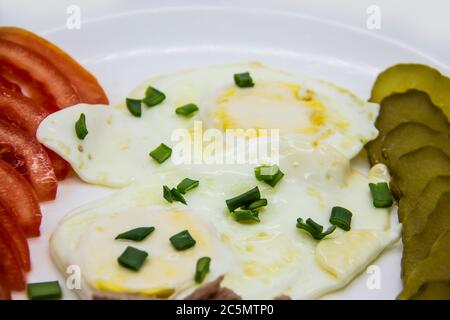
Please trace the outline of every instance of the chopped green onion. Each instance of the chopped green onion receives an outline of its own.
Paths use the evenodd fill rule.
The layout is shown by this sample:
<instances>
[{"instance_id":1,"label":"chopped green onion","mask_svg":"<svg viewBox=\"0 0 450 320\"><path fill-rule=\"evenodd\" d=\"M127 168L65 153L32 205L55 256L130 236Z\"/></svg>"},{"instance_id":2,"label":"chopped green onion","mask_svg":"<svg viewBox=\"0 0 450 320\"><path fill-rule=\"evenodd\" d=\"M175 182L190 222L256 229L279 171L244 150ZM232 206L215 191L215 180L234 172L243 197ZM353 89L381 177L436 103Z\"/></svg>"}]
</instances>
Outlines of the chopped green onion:
<instances>
[{"instance_id":1,"label":"chopped green onion","mask_svg":"<svg viewBox=\"0 0 450 320\"><path fill-rule=\"evenodd\" d=\"M254 169L257 180L262 181L272 180L278 173L280 170L278 166L276 165L264 165L257 167Z\"/></svg>"},{"instance_id":2,"label":"chopped green onion","mask_svg":"<svg viewBox=\"0 0 450 320\"><path fill-rule=\"evenodd\" d=\"M163 196L168 202L172 203L174 201L172 193L169 187L165 185L163 187Z\"/></svg>"},{"instance_id":3,"label":"chopped green onion","mask_svg":"<svg viewBox=\"0 0 450 320\"><path fill-rule=\"evenodd\" d=\"M369 187L372 195L374 207L379 208L384 208L391 207L393 203L393 200L391 192L390 192L388 184L385 182L375 183L369 183Z\"/></svg>"},{"instance_id":4,"label":"chopped green onion","mask_svg":"<svg viewBox=\"0 0 450 320\"><path fill-rule=\"evenodd\" d=\"M231 213L235 221L245 223L260 222L259 215L257 211L249 210L238 210Z\"/></svg>"},{"instance_id":5,"label":"chopped green onion","mask_svg":"<svg viewBox=\"0 0 450 320\"><path fill-rule=\"evenodd\" d=\"M163 143L161 143L158 147L149 153L150 156L160 164L167 160L171 155L172 153L172 149Z\"/></svg>"},{"instance_id":6,"label":"chopped green onion","mask_svg":"<svg viewBox=\"0 0 450 320\"><path fill-rule=\"evenodd\" d=\"M27 285L27 292L29 299L33 300L56 299L60 299L62 296L62 292L58 281L49 281L51 282L31 283Z\"/></svg>"},{"instance_id":7,"label":"chopped green onion","mask_svg":"<svg viewBox=\"0 0 450 320\"><path fill-rule=\"evenodd\" d=\"M330 226L325 232L321 232L323 231L323 226L315 222L310 218L307 219L305 224L302 218L298 218L296 227L304 230L311 234L312 237L317 240L321 240L322 239L326 236L332 233L336 229L335 225Z\"/></svg>"},{"instance_id":8,"label":"chopped green onion","mask_svg":"<svg viewBox=\"0 0 450 320\"><path fill-rule=\"evenodd\" d=\"M185 250L190 248L194 246L196 242L189 233L188 230L184 230L174 235L170 238L170 241L175 249L179 251Z\"/></svg>"},{"instance_id":9,"label":"chopped green onion","mask_svg":"<svg viewBox=\"0 0 450 320\"><path fill-rule=\"evenodd\" d=\"M278 172L272 180L264 181L272 187L275 187L278 183L284 176L284 174L280 169Z\"/></svg>"},{"instance_id":10,"label":"chopped green onion","mask_svg":"<svg viewBox=\"0 0 450 320\"><path fill-rule=\"evenodd\" d=\"M350 231L351 227L352 212L345 208L337 206L332 208L330 219L330 223L346 231Z\"/></svg>"},{"instance_id":11,"label":"chopped green onion","mask_svg":"<svg viewBox=\"0 0 450 320\"><path fill-rule=\"evenodd\" d=\"M310 218L309 217L306 221L306 224L315 231L313 232L321 233L323 230L323 226L317 223L313 220Z\"/></svg>"},{"instance_id":12,"label":"chopped green onion","mask_svg":"<svg viewBox=\"0 0 450 320\"><path fill-rule=\"evenodd\" d=\"M268 202L267 203L267 199L263 198L255 201L251 203L247 206L246 205L245 209L252 210L258 209L258 208L266 206Z\"/></svg>"},{"instance_id":13,"label":"chopped green onion","mask_svg":"<svg viewBox=\"0 0 450 320\"><path fill-rule=\"evenodd\" d=\"M256 167L254 170L257 180L263 181L268 184L272 187L275 187L278 182L283 178L284 174L279 168L277 165L267 166L268 165L264 165L262 166Z\"/></svg>"},{"instance_id":14,"label":"chopped green onion","mask_svg":"<svg viewBox=\"0 0 450 320\"><path fill-rule=\"evenodd\" d=\"M234 74L234 80L236 85L241 88L253 87L254 85L253 81L248 71L244 73Z\"/></svg>"},{"instance_id":15,"label":"chopped green onion","mask_svg":"<svg viewBox=\"0 0 450 320\"><path fill-rule=\"evenodd\" d=\"M195 188L199 185L199 181L197 180L193 180L188 178L184 178L177 186L177 189L180 193L184 194L188 191Z\"/></svg>"},{"instance_id":16,"label":"chopped green onion","mask_svg":"<svg viewBox=\"0 0 450 320\"><path fill-rule=\"evenodd\" d=\"M77 137L82 140L87 136L88 132L86 124L86 120L84 112L83 114L82 112L79 118L76 122L75 125L75 129Z\"/></svg>"},{"instance_id":17,"label":"chopped green onion","mask_svg":"<svg viewBox=\"0 0 450 320\"><path fill-rule=\"evenodd\" d=\"M211 259L210 257L202 257L197 260L196 267L195 277L194 278L196 283L202 283L210 269L210 265Z\"/></svg>"},{"instance_id":18,"label":"chopped green onion","mask_svg":"<svg viewBox=\"0 0 450 320\"><path fill-rule=\"evenodd\" d=\"M133 116L137 117L141 117L141 100L126 98L126 105L129 111Z\"/></svg>"},{"instance_id":19,"label":"chopped green onion","mask_svg":"<svg viewBox=\"0 0 450 320\"><path fill-rule=\"evenodd\" d=\"M191 103L180 107L176 108L175 112L179 115L188 116L192 114L194 112L198 111L199 109L197 105Z\"/></svg>"},{"instance_id":20,"label":"chopped green onion","mask_svg":"<svg viewBox=\"0 0 450 320\"><path fill-rule=\"evenodd\" d=\"M317 240L320 240L327 236L328 235L334 232L336 228L337 227L333 225L329 227L326 231L321 233L320 236L321 237Z\"/></svg>"},{"instance_id":21,"label":"chopped green onion","mask_svg":"<svg viewBox=\"0 0 450 320\"><path fill-rule=\"evenodd\" d=\"M152 107L157 105L164 101L166 97L165 94L153 87L149 86L146 90L145 94L145 98L142 100L148 107Z\"/></svg>"},{"instance_id":22,"label":"chopped green onion","mask_svg":"<svg viewBox=\"0 0 450 320\"><path fill-rule=\"evenodd\" d=\"M276 164L269 166L265 165L261 166L255 168L255 173L256 179L260 180L258 181L263 181L272 187L275 187L278 182L283 178L284 174Z\"/></svg>"},{"instance_id":23,"label":"chopped green onion","mask_svg":"<svg viewBox=\"0 0 450 320\"><path fill-rule=\"evenodd\" d=\"M183 196L176 188L173 188L170 190L174 201L177 201L182 203L186 205L187 205L186 201Z\"/></svg>"},{"instance_id":24,"label":"chopped green onion","mask_svg":"<svg viewBox=\"0 0 450 320\"><path fill-rule=\"evenodd\" d=\"M148 256L148 253L146 252L130 246L128 246L118 259L118 263L124 267L130 269L134 271L139 271L139 270Z\"/></svg>"},{"instance_id":25,"label":"chopped green onion","mask_svg":"<svg viewBox=\"0 0 450 320\"><path fill-rule=\"evenodd\" d=\"M173 201L177 201L187 205L187 203L180 191L175 188L170 189L168 186L164 185L163 188L163 196L168 202L173 203Z\"/></svg>"},{"instance_id":26,"label":"chopped green onion","mask_svg":"<svg viewBox=\"0 0 450 320\"><path fill-rule=\"evenodd\" d=\"M154 227L139 227L120 234L114 239L122 239L136 241L141 241L145 239L148 235L152 233L155 229Z\"/></svg>"},{"instance_id":27,"label":"chopped green onion","mask_svg":"<svg viewBox=\"0 0 450 320\"><path fill-rule=\"evenodd\" d=\"M226 204L230 212L232 212L236 209L243 206L248 205L255 201L260 199L261 198L259 189L260 188L256 187L240 195L230 199L226 200Z\"/></svg>"}]
</instances>

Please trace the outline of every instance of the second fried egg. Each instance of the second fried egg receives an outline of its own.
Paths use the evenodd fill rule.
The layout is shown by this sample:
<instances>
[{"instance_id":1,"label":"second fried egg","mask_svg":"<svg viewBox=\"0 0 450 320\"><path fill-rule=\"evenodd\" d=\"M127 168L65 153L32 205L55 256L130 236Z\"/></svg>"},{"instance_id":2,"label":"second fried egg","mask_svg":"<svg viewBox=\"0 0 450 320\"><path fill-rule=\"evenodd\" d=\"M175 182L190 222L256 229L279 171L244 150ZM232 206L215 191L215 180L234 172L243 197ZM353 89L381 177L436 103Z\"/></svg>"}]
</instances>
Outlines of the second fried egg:
<instances>
[{"instance_id":1,"label":"second fried egg","mask_svg":"<svg viewBox=\"0 0 450 320\"><path fill-rule=\"evenodd\" d=\"M149 153L161 143L174 147L173 133L178 129L193 130L195 121L201 121L203 130L214 128L223 131L229 129L275 129L282 138L307 141L313 145L327 144L332 146L348 159L354 157L362 148L365 143L375 138L378 133L374 125L379 109L378 104L365 102L345 90L327 82L274 70L257 63L240 64L208 67L154 77L140 85L130 93L129 98L142 99L147 88L151 86L165 93L166 99L159 105L149 108L142 104L142 117L136 117L131 114L124 103L114 106L97 106L81 104L64 109L49 116L41 124L37 133L39 141L66 159L84 181L113 187L124 187L136 181L148 181L155 172L165 170L173 165L170 159L161 165L149 158ZM234 83L233 74L249 72L255 84L252 88L240 88ZM79 140L73 128L81 113L85 113L88 134L83 140ZM175 113L176 108L189 103L197 104L200 110L191 117L183 117ZM265 135L259 131L255 135Z\"/></svg>"}]
</instances>

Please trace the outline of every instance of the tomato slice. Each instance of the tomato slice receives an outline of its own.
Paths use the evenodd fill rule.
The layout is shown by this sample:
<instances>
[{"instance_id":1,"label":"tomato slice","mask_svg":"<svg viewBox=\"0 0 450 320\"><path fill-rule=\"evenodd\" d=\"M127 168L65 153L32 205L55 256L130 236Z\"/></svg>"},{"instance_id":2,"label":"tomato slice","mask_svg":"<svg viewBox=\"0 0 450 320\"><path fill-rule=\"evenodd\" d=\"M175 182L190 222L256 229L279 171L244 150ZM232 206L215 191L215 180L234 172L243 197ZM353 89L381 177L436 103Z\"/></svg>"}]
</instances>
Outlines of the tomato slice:
<instances>
[{"instance_id":1,"label":"tomato slice","mask_svg":"<svg viewBox=\"0 0 450 320\"><path fill-rule=\"evenodd\" d=\"M0 267L0 300L11 300L11 293L8 286L4 275L5 271Z\"/></svg>"},{"instance_id":2,"label":"tomato slice","mask_svg":"<svg viewBox=\"0 0 450 320\"><path fill-rule=\"evenodd\" d=\"M0 269L2 269L4 278L7 285L11 290L21 291L25 289L25 283L24 274L20 264L19 260L17 260L8 244L10 240L8 238L4 230L3 225L0 224Z\"/></svg>"},{"instance_id":3,"label":"tomato slice","mask_svg":"<svg viewBox=\"0 0 450 320\"><path fill-rule=\"evenodd\" d=\"M19 86L11 82L0 74L0 90L6 90L15 92L21 94L21 90Z\"/></svg>"},{"instance_id":4,"label":"tomato slice","mask_svg":"<svg viewBox=\"0 0 450 320\"><path fill-rule=\"evenodd\" d=\"M20 69L27 71L31 78L43 85L45 91L51 95L55 101L56 105L61 108L73 105L81 102L75 90L66 76L60 72L57 68L46 59L30 50L15 43L4 40L0 40L0 60L1 60Z\"/></svg>"},{"instance_id":5,"label":"tomato slice","mask_svg":"<svg viewBox=\"0 0 450 320\"><path fill-rule=\"evenodd\" d=\"M0 27L0 39L10 41L20 45L44 57L54 65L62 74L66 75L72 85L76 90L82 102L93 104L108 104L108 100L105 93L94 76L86 70L70 56L62 50L53 44L35 34L21 28L9 27Z\"/></svg>"},{"instance_id":6,"label":"tomato slice","mask_svg":"<svg viewBox=\"0 0 450 320\"><path fill-rule=\"evenodd\" d=\"M10 64L0 60L0 75L10 83L19 88L20 92L25 96L30 98L37 104L44 108L49 112L54 112L60 109L56 104L54 100L49 93L46 92L44 87L38 82L32 79L30 75L25 71L13 66Z\"/></svg>"},{"instance_id":7,"label":"tomato slice","mask_svg":"<svg viewBox=\"0 0 450 320\"><path fill-rule=\"evenodd\" d=\"M49 149L44 147L50 159L57 179L60 180L64 180L67 176L70 171L71 167L69 163L56 153Z\"/></svg>"},{"instance_id":8,"label":"tomato slice","mask_svg":"<svg viewBox=\"0 0 450 320\"><path fill-rule=\"evenodd\" d=\"M0 206L2 206L16 217L18 223L26 235L30 237L39 236L40 232L39 229L41 221L41 211L39 205L37 196L31 186L25 178L17 172L14 168L4 161L0 159L0 181L3 181L0 185Z\"/></svg>"},{"instance_id":9,"label":"tomato slice","mask_svg":"<svg viewBox=\"0 0 450 320\"><path fill-rule=\"evenodd\" d=\"M36 131L40 123L49 113L48 111L42 108L31 99L13 91L3 90L0 93L0 116L16 124L27 131L31 136L35 136Z\"/></svg>"},{"instance_id":10,"label":"tomato slice","mask_svg":"<svg viewBox=\"0 0 450 320\"><path fill-rule=\"evenodd\" d=\"M23 231L17 222L16 216L10 212L4 207L0 204L0 222L1 228L0 232L4 234L6 240L12 252L16 258L20 263L22 270L27 271L31 270L30 255L27 240Z\"/></svg>"},{"instance_id":11,"label":"tomato slice","mask_svg":"<svg viewBox=\"0 0 450 320\"><path fill-rule=\"evenodd\" d=\"M13 125L0 118L0 149L3 149L3 154L0 155L1 158L14 166L20 172L24 173L31 184L40 200L51 200L55 198L57 189L57 180L49 158L44 149L35 138L31 137L27 132L18 127Z\"/></svg>"},{"instance_id":12,"label":"tomato slice","mask_svg":"<svg viewBox=\"0 0 450 320\"><path fill-rule=\"evenodd\" d=\"M0 91L0 117L9 120L28 132L33 138L40 123L49 113L49 112L37 104L31 99L13 91L4 89ZM58 155L49 149L46 149L48 155L52 163L56 176L59 180L63 180L67 175L70 169L70 165Z\"/></svg>"}]
</instances>

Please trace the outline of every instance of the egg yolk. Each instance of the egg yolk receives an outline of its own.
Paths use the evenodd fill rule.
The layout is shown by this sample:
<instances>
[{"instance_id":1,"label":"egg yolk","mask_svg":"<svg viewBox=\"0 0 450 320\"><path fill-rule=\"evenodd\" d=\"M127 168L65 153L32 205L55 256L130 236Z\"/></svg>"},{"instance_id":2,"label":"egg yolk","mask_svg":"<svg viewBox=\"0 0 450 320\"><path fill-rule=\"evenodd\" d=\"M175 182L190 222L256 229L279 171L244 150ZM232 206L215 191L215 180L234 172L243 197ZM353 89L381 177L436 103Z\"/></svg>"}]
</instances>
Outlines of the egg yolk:
<instances>
[{"instance_id":1,"label":"egg yolk","mask_svg":"<svg viewBox=\"0 0 450 320\"><path fill-rule=\"evenodd\" d=\"M217 97L215 101L215 108L211 115L218 128L225 130L228 129L248 129L252 128L257 129L279 129L284 132L312 134L317 132L326 122L327 117L326 112L326 108L316 95L313 90L303 90L299 85L291 83L258 82L253 88L244 88L230 87Z\"/></svg>"}]
</instances>

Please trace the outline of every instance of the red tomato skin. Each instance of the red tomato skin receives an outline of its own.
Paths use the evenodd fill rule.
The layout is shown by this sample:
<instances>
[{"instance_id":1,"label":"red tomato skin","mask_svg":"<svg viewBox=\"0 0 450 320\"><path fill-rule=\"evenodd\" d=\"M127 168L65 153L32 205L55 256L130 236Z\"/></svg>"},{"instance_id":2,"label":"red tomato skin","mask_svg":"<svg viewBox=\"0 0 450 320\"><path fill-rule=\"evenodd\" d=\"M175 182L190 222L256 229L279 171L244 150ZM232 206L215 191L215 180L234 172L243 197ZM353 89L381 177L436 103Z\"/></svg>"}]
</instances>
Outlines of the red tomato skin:
<instances>
[{"instance_id":1,"label":"red tomato skin","mask_svg":"<svg viewBox=\"0 0 450 320\"><path fill-rule=\"evenodd\" d=\"M1 72L0 74L0 89L1 91L6 90L16 92L16 93L21 94L21 90L19 86L12 82L11 82L6 78L1 75Z\"/></svg>"},{"instance_id":2,"label":"red tomato skin","mask_svg":"<svg viewBox=\"0 0 450 320\"><path fill-rule=\"evenodd\" d=\"M17 291L23 291L25 288L25 282L24 273L21 267L20 263L15 257L10 248L8 244L9 241L5 233L2 225L0 225L0 255L3 259L0 259L0 268L4 277L6 283L10 290Z\"/></svg>"},{"instance_id":3,"label":"red tomato skin","mask_svg":"<svg viewBox=\"0 0 450 320\"><path fill-rule=\"evenodd\" d=\"M0 117L1 117L15 123L19 126L27 131L31 136L35 136L36 131L41 121L50 114L48 111L42 108L31 99L13 91L3 90L0 93Z\"/></svg>"},{"instance_id":4,"label":"red tomato skin","mask_svg":"<svg viewBox=\"0 0 450 320\"><path fill-rule=\"evenodd\" d=\"M5 90L0 90L0 117L14 123L28 132L31 136L35 137L36 131L40 123L49 113L49 112L40 106L31 99L16 92L4 89ZM66 177L70 169L70 165L58 155L52 151L45 148L46 151L52 163L57 179L62 180Z\"/></svg>"},{"instance_id":5,"label":"red tomato skin","mask_svg":"<svg viewBox=\"0 0 450 320\"><path fill-rule=\"evenodd\" d=\"M4 276L5 271L3 271L0 267L0 300L11 300L11 292L7 284L6 280Z\"/></svg>"},{"instance_id":6,"label":"red tomato skin","mask_svg":"<svg viewBox=\"0 0 450 320\"><path fill-rule=\"evenodd\" d=\"M79 96L82 102L92 104L109 104L107 96L95 77L85 69L75 60L57 46L33 33L21 28L11 27L0 27L0 39L2 39L16 43L48 59L61 73L66 75Z\"/></svg>"},{"instance_id":7,"label":"red tomato skin","mask_svg":"<svg viewBox=\"0 0 450 320\"><path fill-rule=\"evenodd\" d=\"M17 172L14 168L4 161L0 159L0 181L3 181L0 185L0 206L2 206L12 214L15 216L18 223L24 232L26 236L31 237L40 236L40 227L42 216L37 196L31 186L25 178Z\"/></svg>"},{"instance_id":8,"label":"red tomato skin","mask_svg":"<svg viewBox=\"0 0 450 320\"><path fill-rule=\"evenodd\" d=\"M15 43L4 40L0 40L0 60L10 64L20 69L27 71L31 78L43 85L45 91L51 95L55 101L56 105L60 108L62 108L76 104L81 101L76 91L72 86L69 80L47 60L39 55Z\"/></svg>"},{"instance_id":9,"label":"red tomato skin","mask_svg":"<svg viewBox=\"0 0 450 320\"><path fill-rule=\"evenodd\" d=\"M17 222L16 216L10 212L4 207L0 205L0 222L1 228L0 232L4 235L9 247L17 260L18 260L21 266L22 270L26 271L30 271L31 267L30 256L27 240L24 233Z\"/></svg>"},{"instance_id":10,"label":"red tomato skin","mask_svg":"<svg viewBox=\"0 0 450 320\"><path fill-rule=\"evenodd\" d=\"M58 181L64 180L68 175L71 169L71 167L69 163L63 159L63 158L53 151L45 147L45 149L51 161L56 177Z\"/></svg>"},{"instance_id":11,"label":"red tomato skin","mask_svg":"<svg viewBox=\"0 0 450 320\"><path fill-rule=\"evenodd\" d=\"M7 155L14 156L9 158L17 159L18 166L16 168L19 172L23 172L34 189L40 201L55 200L57 188L57 179L49 158L44 149L37 140L28 134L22 129L0 118L0 149L7 150ZM5 160L4 156L0 154L1 158ZM11 164L11 160L6 162Z\"/></svg>"},{"instance_id":12,"label":"red tomato skin","mask_svg":"<svg viewBox=\"0 0 450 320\"><path fill-rule=\"evenodd\" d=\"M5 61L0 60L0 74L5 80L9 82L9 86L14 85L22 95L31 99L37 104L46 109L48 113L54 112L60 109L56 104L54 100L45 90L44 86L39 83L33 79L31 77L26 71L14 66L10 64ZM5 87L8 85L4 82L3 87Z\"/></svg>"}]
</instances>

